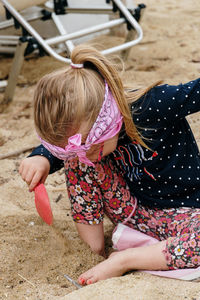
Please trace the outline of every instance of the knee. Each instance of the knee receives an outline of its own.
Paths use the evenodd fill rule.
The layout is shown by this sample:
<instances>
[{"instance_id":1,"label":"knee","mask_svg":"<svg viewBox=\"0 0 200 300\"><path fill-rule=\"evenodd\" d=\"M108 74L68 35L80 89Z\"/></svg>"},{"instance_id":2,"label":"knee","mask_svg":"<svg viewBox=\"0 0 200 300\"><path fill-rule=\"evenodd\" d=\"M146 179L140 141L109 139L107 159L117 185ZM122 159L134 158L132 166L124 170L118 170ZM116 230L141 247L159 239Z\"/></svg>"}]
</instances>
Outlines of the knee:
<instances>
[{"instance_id":1,"label":"knee","mask_svg":"<svg viewBox=\"0 0 200 300\"><path fill-rule=\"evenodd\" d=\"M105 251L104 246L100 245L99 245L91 244L93 245L89 245L92 252L105 257Z\"/></svg>"}]
</instances>

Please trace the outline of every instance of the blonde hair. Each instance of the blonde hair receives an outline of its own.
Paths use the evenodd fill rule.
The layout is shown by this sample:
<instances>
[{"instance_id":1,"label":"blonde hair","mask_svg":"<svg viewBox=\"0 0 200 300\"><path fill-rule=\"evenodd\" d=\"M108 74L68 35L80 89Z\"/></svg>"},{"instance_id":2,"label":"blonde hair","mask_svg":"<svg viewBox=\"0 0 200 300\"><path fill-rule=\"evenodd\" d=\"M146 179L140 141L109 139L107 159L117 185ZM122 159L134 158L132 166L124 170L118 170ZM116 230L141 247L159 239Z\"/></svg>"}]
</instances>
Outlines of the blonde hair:
<instances>
[{"instance_id":1,"label":"blonde hair","mask_svg":"<svg viewBox=\"0 0 200 300\"><path fill-rule=\"evenodd\" d=\"M62 145L69 137L78 132L82 123L87 121L90 129L98 115L104 99L104 80L106 80L111 91L117 103L123 118L126 133L131 139L146 147L146 145L139 133L132 119L129 103L136 100L147 92L152 87L134 92L125 92L122 82L114 66L98 51L94 48L82 45L79 45L72 50L71 59L74 64L84 64L84 67L80 69L75 69L70 66L46 75L38 81L34 95L34 120L37 132L43 139L52 144L57 145Z\"/></svg>"}]
</instances>

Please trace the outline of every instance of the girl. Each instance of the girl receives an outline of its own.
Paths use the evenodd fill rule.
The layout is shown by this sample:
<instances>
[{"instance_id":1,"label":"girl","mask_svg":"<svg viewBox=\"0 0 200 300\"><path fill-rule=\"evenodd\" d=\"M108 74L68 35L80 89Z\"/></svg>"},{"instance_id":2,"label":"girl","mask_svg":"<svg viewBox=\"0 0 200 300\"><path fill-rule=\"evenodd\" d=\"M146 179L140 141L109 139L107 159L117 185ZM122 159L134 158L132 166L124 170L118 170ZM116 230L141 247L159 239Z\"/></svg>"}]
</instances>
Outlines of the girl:
<instances>
[{"instance_id":1,"label":"girl","mask_svg":"<svg viewBox=\"0 0 200 300\"><path fill-rule=\"evenodd\" d=\"M90 284L102 279L121 275L129 270L141 269L146 270L170 270L188 268L197 268L200 264L200 160L199 151L193 135L186 119L187 115L197 112L200 108L200 79L176 86L162 85L155 85L143 90L124 89L122 82L117 72L110 62L95 49L78 45L71 54L72 65L43 77L37 85L34 97L34 119L37 133L42 144L34 150L30 156L21 163L19 171L22 177L29 185L30 192L40 182L44 182L48 174L54 172L64 166L69 197L71 204L73 218L80 236L96 253L104 255L103 216L105 212L115 225L129 218L126 225L156 239L157 243L147 246L127 249L114 253L107 259L79 277L80 284Z\"/></svg>"}]
</instances>

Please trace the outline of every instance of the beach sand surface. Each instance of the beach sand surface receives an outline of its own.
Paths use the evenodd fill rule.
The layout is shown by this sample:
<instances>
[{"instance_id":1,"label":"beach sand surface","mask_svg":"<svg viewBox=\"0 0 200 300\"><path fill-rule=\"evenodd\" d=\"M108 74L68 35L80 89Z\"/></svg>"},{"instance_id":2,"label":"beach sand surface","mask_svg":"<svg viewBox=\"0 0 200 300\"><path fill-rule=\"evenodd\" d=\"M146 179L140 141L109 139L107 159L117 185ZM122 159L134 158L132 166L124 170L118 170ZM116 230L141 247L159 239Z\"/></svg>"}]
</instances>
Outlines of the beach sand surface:
<instances>
[{"instance_id":1,"label":"beach sand surface","mask_svg":"<svg viewBox=\"0 0 200 300\"><path fill-rule=\"evenodd\" d=\"M116 300L114 299L157 300L163 299L170 300L185 299L200 300L200 283L161 278L141 272L133 272L122 277L105 280L78 290L63 277L64 273L76 280L80 274L103 260L89 249L79 238L70 214L70 204L67 198L64 171L62 170L48 177L45 185L48 192L54 217L54 222L53 226L46 225L37 214L34 202L34 194L29 192L27 187L18 174L19 163L29 154L31 149L12 157L0 160L0 270L0 299L27 300L102 299ZM124 64L124 72L121 64L119 68L123 80L132 87L145 86L162 79L164 83L173 84L183 83L199 77L200 67L200 50L199 43L200 21L199 17L200 5L199 0L144 0L143 3L147 4L141 23L144 33L144 37L140 44L132 48L128 59ZM38 58L33 56L26 59L19 77L18 84L13 102L0 117L0 156L14 151L23 150L24 147L35 147L38 143L34 129L32 111L32 97L36 82L42 75L64 65L49 57ZM123 41L123 38L103 35L90 42L102 47L109 47ZM200 113L187 117L190 123L199 145L200 145ZM0 79L6 79L12 62L10 57L0 56ZM114 226L105 218L106 252L111 253L111 234Z\"/></svg>"}]
</instances>

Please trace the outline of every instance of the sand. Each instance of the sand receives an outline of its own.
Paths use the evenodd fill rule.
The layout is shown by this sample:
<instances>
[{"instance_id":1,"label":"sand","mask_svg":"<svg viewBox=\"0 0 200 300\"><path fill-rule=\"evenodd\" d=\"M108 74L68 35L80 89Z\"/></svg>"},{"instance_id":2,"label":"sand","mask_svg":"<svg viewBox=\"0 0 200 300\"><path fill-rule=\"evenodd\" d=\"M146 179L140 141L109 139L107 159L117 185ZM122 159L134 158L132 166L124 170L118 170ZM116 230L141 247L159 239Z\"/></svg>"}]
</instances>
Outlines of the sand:
<instances>
[{"instance_id":1,"label":"sand","mask_svg":"<svg viewBox=\"0 0 200 300\"><path fill-rule=\"evenodd\" d=\"M30 152L28 151L11 158L0 160L0 264L1 268L0 277L0 299L28 299L32 300L63 299L146 299L186 299L195 300L200 299L200 283L186 282L158 277L147 274L136 272L117 278L110 279L78 290L65 279L63 275L67 274L75 279L84 271L102 260L89 249L79 238L70 215L70 206L65 187L63 169L47 179L46 186L49 195L54 216L54 225L50 227L41 220L35 209L33 193L29 193L26 185L21 179L18 173L18 168L21 161ZM132 48L122 76L125 81L133 86L147 85L157 80L163 79L164 83L176 84L194 79L199 76L200 68L199 37L200 25L199 18L200 2L196 0L145 0L146 8L141 22L144 33L144 38L140 44ZM5 112L1 114L0 123L0 155L16 151L28 146L33 147L38 144L34 130L31 105L34 86L40 76L62 65L48 56L41 58L29 58L24 62L13 102ZM190 122L199 145L200 145L200 117L199 113L188 118ZM0 78L5 79L8 74L12 59L8 57L1 56ZM113 226L106 218L105 223L106 247L108 253L111 249L110 239ZM103 36L94 40L105 45L113 45L122 40L121 38Z\"/></svg>"}]
</instances>

